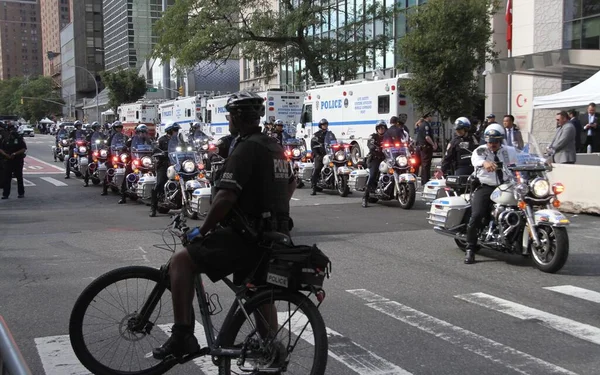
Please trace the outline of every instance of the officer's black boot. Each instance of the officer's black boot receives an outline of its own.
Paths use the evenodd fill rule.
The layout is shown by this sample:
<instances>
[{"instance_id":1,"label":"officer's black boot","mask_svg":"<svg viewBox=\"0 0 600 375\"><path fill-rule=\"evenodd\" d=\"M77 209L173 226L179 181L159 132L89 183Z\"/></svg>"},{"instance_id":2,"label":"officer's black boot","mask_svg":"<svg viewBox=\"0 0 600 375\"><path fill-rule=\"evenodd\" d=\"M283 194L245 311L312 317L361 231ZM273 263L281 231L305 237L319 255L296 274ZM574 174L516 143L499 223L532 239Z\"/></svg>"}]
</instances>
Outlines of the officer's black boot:
<instances>
[{"instance_id":1,"label":"officer's black boot","mask_svg":"<svg viewBox=\"0 0 600 375\"><path fill-rule=\"evenodd\" d=\"M366 188L368 189L366 189L362 199L362 207L364 208L368 207L369 193L369 187Z\"/></svg>"},{"instance_id":2,"label":"officer's black boot","mask_svg":"<svg viewBox=\"0 0 600 375\"><path fill-rule=\"evenodd\" d=\"M70 177L70 161L67 157L66 166L66 174L65 179L69 179Z\"/></svg>"},{"instance_id":3,"label":"officer's black boot","mask_svg":"<svg viewBox=\"0 0 600 375\"><path fill-rule=\"evenodd\" d=\"M124 193L123 192L122 197L118 202L118 204L125 204L126 202L126 194Z\"/></svg>"},{"instance_id":4,"label":"officer's black boot","mask_svg":"<svg viewBox=\"0 0 600 375\"><path fill-rule=\"evenodd\" d=\"M101 194L102 196L106 196L108 193L107 194L108 186L106 180L104 180L103 183L103 190Z\"/></svg>"},{"instance_id":5,"label":"officer's black boot","mask_svg":"<svg viewBox=\"0 0 600 375\"><path fill-rule=\"evenodd\" d=\"M87 187L89 186L89 176L86 172L86 174L84 178L84 185L82 186Z\"/></svg>"},{"instance_id":6,"label":"officer's black boot","mask_svg":"<svg viewBox=\"0 0 600 375\"><path fill-rule=\"evenodd\" d=\"M475 251L470 247L469 247L466 249L464 262L466 264L471 264L475 263Z\"/></svg>"},{"instance_id":7,"label":"officer's black boot","mask_svg":"<svg viewBox=\"0 0 600 375\"><path fill-rule=\"evenodd\" d=\"M157 211L158 198L158 194L157 192L153 190L152 193L151 202L151 206L150 217L156 217Z\"/></svg>"},{"instance_id":8,"label":"officer's black boot","mask_svg":"<svg viewBox=\"0 0 600 375\"><path fill-rule=\"evenodd\" d=\"M312 185L312 191L310 195L315 196L317 192L317 188L316 185Z\"/></svg>"}]
</instances>

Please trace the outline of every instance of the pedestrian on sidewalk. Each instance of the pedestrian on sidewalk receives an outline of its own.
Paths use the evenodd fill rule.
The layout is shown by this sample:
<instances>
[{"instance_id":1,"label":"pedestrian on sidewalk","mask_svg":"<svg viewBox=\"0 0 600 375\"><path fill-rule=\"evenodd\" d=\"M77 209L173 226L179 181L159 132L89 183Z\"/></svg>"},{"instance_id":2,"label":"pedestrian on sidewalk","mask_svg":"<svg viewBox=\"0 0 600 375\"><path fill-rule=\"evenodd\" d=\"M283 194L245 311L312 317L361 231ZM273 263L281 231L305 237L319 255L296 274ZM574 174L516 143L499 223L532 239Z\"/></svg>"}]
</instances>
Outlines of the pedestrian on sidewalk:
<instances>
[{"instance_id":1,"label":"pedestrian on sidewalk","mask_svg":"<svg viewBox=\"0 0 600 375\"><path fill-rule=\"evenodd\" d=\"M7 128L8 134L4 137L0 143L0 154L4 161L4 170L2 178L3 184L3 190L2 199L8 199L11 188L11 182L13 175L17 179L18 191L18 198L24 198L24 192L23 170L25 154L27 149L26 144L21 135L17 131L12 123L9 123Z\"/></svg>"}]
</instances>

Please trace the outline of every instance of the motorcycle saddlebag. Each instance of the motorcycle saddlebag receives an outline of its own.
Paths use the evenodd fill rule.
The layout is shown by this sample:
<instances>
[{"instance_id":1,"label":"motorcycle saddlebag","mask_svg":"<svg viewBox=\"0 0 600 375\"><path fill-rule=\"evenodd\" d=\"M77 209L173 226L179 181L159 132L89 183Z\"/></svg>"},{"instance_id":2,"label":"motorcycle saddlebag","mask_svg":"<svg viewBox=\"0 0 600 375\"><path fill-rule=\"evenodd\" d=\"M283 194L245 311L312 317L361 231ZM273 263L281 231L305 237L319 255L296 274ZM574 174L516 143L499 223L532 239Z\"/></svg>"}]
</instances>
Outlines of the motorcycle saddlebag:
<instances>
[{"instance_id":1,"label":"motorcycle saddlebag","mask_svg":"<svg viewBox=\"0 0 600 375\"><path fill-rule=\"evenodd\" d=\"M467 187L468 185L468 180L470 176L471 175L456 175L454 176L447 176L446 181L446 186L450 187L456 190L457 189L463 189Z\"/></svg>"},{"instance_id":2,"label":"motorcycle saddlebag","mask_svg":"<svg viewBox=\"0 0 600 375\"><path fill-rule=\"evenodd\" d=\"M446 185L446 180L443 179L439 180L431 180L426 183L423 189L422 200L426 202L431 202L436 199L439 189L443 189Z\"/></svg>"},{"instance_id":3,"label":"motorcycle saddlebag","mask_svg":"<svg viewBox=\"0 0 600 375\"><path fill-rule=\"evenodd\" d=\"M138 180L136 191L136 195L142 199L151 199L152 191L156 183L156 176L143 176Z\"/></svg>"},{"instance_id":4,"label":"motorcycle saddlebag","mask_svg":"<svg viewBox=\"0 0 600 375\"><path fill-rule=\"evenodd\" d=\"M213 190L209 187L207 188L200 188L195 190L192 194L191 203L191 207L192 211L201 214L208 212L210 206L211 196L211 190Z\"/></svg>"},{"instance_id":5,"label":"motorcycle saddlebag","mask_svg":"<svg viewBox=\"0 0 600 375\"><path fill-rule=\"evenodd\" d=\"M348 182L349 190L364 191L368 180L369 175L369 171L365 169L356 169L358 170L353 170L350 174Z\"/></svg>"},{"instance_id":6,"label":"motorcycle saddlebag","mask_svg":"<svg viewBox=\"0 0 600 375\"><path fill-rule=\"evenodd\" d=\"M316 245L310 246L303 245L299 246L288 246L278 245L272 249L271 257L268 262L264 280L267 283L294 290L311 290L311 286L321 290L325 277L329 278L329 274L331 270L331 264L330 260Z\"/></svg>"},{"instance_id":7,"label":"motorcycle saddlebag","mask_svg":"<svg viewBox=\"0 0 600 375\"><path fill-rule=\"evenodd\" d=\"M314 164L312 163L299 163L299 169L298 174L301 179L305 181L311 180L314 169Z\"/></svg>"},{"instance_id":8,"label":"motorcycle saddlebag","mask_svg":"<svg viewBox=\"0 0 600 375\"><path fill-rule=\"evenodd\" d=\"M471 207L462 196L451 196L451 197L447 197L436 199L432 202L428 216L428 222L432 225L447 229L452 229L462 224L466 211Z\"/></svg>"}]
</instances>

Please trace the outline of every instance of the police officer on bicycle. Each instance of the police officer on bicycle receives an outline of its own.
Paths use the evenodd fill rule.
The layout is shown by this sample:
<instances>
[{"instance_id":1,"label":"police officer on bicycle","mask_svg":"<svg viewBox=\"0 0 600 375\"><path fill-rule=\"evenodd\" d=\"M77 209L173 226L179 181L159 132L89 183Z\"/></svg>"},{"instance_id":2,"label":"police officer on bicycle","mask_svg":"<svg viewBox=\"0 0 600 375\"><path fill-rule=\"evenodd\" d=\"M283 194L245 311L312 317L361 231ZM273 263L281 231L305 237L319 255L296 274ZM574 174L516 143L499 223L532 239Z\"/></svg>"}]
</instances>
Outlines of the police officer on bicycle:
<instances>
[{"instance_id":1,"label":"police officer on bicycle","mask_svg":"<svg viewBox=\"0 0 600 375\"><path fill-rule=\"evenodd\" d=\"M372 191L377 187L379 168L380 163L385 160L385 155L383 154L382 145L387 128L386 121L380 120L375 128L376 132L371 135L367 143L370 152L367 158L367 162L369 170L369 178L362 201L362 207L367 207L370 193Z\"/></svg>"},{"instance_id":2,"label":"police officer on bicycle","mask_svg":"<svg viewBox=\"0 0 600 375\"><path fill-rule=\"evenodd\" d=\"M272 231L288 234L289 212L289 200L295 188L295 180L282 148L274 139L261 133L259 122L265 111L262 98L254 93L238 92L230 96L225 107L229 113L227 117L231 124L239 130L240 137L235 148L224 165L216 185L217 193L201 228L199 238L175 254L171 260L169 272L173 302L174 322L171 337L160 347L153 350L154 359L163 359L171 355L177 358L195 353L200 349L193 330L192 302L194 293L193 277L195 273L205 273L214 282L232 273L243 279L248 269L256 266L264 251L256 244L262 233ZM270 328L277 330L277 319L269 322Z\"/></svg>"}]
</instances>

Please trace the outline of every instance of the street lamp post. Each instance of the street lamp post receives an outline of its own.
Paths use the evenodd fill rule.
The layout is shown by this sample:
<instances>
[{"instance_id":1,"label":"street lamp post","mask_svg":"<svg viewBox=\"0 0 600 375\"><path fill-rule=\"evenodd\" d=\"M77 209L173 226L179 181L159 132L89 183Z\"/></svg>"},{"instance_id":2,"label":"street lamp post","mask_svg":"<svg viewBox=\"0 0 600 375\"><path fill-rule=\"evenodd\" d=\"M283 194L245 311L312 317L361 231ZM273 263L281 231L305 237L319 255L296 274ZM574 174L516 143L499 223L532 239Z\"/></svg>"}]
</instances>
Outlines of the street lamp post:
<instances>
[{"instance_id":1,"label":"street lamp post","mask_svg":"<svg viewBox=\"0 0 600 375\"><path fill-rule=\"evenodd\" d=\"M99 124L101 122L99 108L99 101L98 94L99 96L98 84L94 75L87 69L81 66L75 65L70 65L76 68L79 68L87 72L92 78L95 84L96 98L96 104L97 120Z\"/></svg>"}]
</instances>

